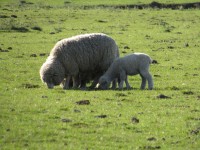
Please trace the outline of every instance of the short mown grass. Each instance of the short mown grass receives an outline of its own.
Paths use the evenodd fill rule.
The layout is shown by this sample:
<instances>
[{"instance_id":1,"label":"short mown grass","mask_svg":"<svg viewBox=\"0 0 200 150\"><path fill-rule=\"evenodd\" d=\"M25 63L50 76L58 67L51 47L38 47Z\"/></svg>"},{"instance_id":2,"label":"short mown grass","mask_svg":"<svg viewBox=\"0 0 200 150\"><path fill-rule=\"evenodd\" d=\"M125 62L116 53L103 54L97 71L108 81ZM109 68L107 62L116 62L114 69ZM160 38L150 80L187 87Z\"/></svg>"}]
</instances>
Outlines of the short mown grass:
<instances>
[{"instance_id":1,"label":"short mown grass","mask_svg":"<svg viewBox=\"0 0 200 150\"><path fill-rule=\"evenodd\" d=\"M87 9L71 6L66 7L67 3L62 2L50 1L47 3L36 1L2 1L1 4L0 35L0 149L181 149L198 149L200 146L200 90L199 86L200 66L199 56L200 54L200 28L199 30L200 16L199 9L180 10L162 9L146 9L142 10L134 9L93 8ZM49 91L41 81L39 75L39 70L42 64L46 59L51 49L58 40L83 33L91 33L93 32L103 32L115 39L120 49L120 56L135 52L143 52L148 54L159 63L152 64L150 70L154 78L155 89L151 91L145 90L143 91L139 90L141 80L139 76L128 77L133 90L88 90L84 91L78 90L63 90L59 87ZM131 1L109 1L104 3L110 5L131 3ZM86 4L76 1L70 1L69 5L77 3L81 6ZM92 5L98 5L103 2L94 0ZM90 101L82 104L76 103L80 101ZM133 2L136 3L144 3L144 1ZM19 29L28 29L23 32Z\"/></svg>"}]
</instances>

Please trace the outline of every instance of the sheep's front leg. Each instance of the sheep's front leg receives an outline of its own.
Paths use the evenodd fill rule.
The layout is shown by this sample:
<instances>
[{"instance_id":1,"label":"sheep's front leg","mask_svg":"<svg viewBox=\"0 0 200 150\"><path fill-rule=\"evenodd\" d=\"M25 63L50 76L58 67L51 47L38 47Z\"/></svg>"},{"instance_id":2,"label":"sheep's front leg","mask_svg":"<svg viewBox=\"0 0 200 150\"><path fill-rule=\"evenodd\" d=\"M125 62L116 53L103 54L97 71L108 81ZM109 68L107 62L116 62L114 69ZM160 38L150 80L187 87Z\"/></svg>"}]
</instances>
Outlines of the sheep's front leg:
<instances>
[{"instance_id":1,"label":"sheep's front leg","mask_svg":"<svg viewBox=\"0 0 200 150\"><path fill-rule=\"evenodd\" d=\"M69 89L69 85L71 77L72 76L66 76L68 77L64 80L63 81L62 83L63 89Z\"/></svg>"},{"instance_id":2,"label":"sheep's front leg","mask_svg":"<svg viewBox=\"0 0 200 150\"><path fill-rule=\"evenodd\" d=\"M74 76L72 77L73 83L73 88L78 88L79 84L79 80L78 76Z\"/></svg>"},{"instance_id":3,"label":"sheep's front leg","mask_svg":"<svg viewBox=\"0 0 200 150\"><path fill-rule=\"evenodd\" d=\"M126 82L126 87L127 89L131 89L131 87L129 83L128 82L128 76L126 74L125 84Z\"/></svg>"}]
</instances>

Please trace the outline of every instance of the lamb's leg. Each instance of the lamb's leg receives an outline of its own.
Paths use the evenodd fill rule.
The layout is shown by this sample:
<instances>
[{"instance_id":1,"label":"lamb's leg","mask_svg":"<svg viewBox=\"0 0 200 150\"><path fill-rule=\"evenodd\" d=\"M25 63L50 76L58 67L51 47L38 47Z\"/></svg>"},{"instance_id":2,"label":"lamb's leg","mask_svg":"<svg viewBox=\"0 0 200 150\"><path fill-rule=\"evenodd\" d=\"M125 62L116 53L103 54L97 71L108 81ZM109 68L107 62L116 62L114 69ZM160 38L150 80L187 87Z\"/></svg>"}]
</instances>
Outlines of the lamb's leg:
<instances>
[{"instance_id":1,"label":"lamb's leg","mask_svg":"<svg viewBox=\"0 0 200 150\"><path fill-rule=\"evenodd\" d=\"M123 88L124 81L126 80L126 74L123 70L120 74L120 78L119 89L122 90Z\"/></svg>"},{"instance_id":2,"label":"lamb's leg","mask_svg":"<svg viewBox=\"0 0 200 150\"><path fill-rule=\"evenodd\" d=\"M142 81L140 89L143 90L145 89L146 83L146 78L142 75L140 74Z\"/></svg>"},{"instance_id":3,"label":"lamb's leg","mask_svg":"<svg viewBox=\"0 0 200 150\"><path fill-rule=\"evenodd\" d=\"M147 77L148 83L148 89L151 90L153 89L153 81L152 76L149 72L149 76Z\"/></svg>"},{"instance_id":4,"label":"lamb's leg","mask_svg":"<svg viewBox=\"0 0 200 150\"><path fill-rule=\"evenodd\" d=\"M131 88L128 82L128 76L126 74L125 84L126 82L126 87L127 89L131 89Z\"/></svg>"},{"instance_id":5,"label":"lamb's leg","mask_svg":"<svg viewBox=\"0 0 200 150\"><path fill-rule=\"evenodd\" d=\"M63 89L69 89L69 85L71 77L72 76L66 76L68 77L64 80L63 81L62 83Z\"/></svg>"},{"instance_id":6,"label":"lamb's leg","mask_svg":"<svg viewBox=\"0 0 200 150\"><path fill-rule=\"evenodd\" d=\"M124 89L123 88L124 80L120 80L119 87L120 90Z\"/></svg>"},{"instance_id":7,"label":"lamb's leg","mask_svg":"<svg viewBox=\"0 0 200 150\"><path fill-rule=\"evenodd\" d=\"M141 75L148 81L148 89L151 90L153 89L153 82L152 75L148 72L150 71L143 71L142 73L141 71Z\"/></svg>"},{"instance_id":8,"label":"lamb's leg","mask_svg":"<svg viewBox=\"0 0 200 150\"><path fill-rule=\"evenodd\" d=\"M112 88L113 90L116 89L117 79L114 79L112 82Z\"/></svg>"}]
</instances>

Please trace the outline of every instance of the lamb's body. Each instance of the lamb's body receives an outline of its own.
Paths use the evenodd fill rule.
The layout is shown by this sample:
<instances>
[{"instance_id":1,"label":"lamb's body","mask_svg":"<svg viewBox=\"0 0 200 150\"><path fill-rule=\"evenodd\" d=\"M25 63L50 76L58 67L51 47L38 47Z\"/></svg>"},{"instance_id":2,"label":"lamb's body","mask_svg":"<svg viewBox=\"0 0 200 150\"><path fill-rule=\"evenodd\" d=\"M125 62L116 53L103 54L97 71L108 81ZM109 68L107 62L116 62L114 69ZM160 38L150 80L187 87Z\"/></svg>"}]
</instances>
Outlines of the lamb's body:
<instances>
[{"instance_id":1,"label":"lamb's body","mask_svg":"<svg viewBox=\"0 0 200 150\"><path fill-rule=\"evenodd\" d=\"M146 85L146 80L148 80L148 87L150 90L153 89L153 82L151 74L149 72L149 67L152 62L152 60L148 55L141 53L134 53L121 58L117 58L112 64L103 76L100 78L99 83L101 88L104 89L108 88L110 82L117 78L118 78L120 82L119 85L119 89L122 89L124 81L125 81L126 85L129 90L130 86L128 82L127 75L135 75L140 74L140 75L142 79L141 89L144 89Z\"/></svg>"},{"instance_id":2,"label":"lamb's body","mask_svg":"<svg viewBox=\"0 0 200 150\"><path fill-rule=\"evenodd\" d=\"M52 50L49 57L46 62L42 66L40 71L41 79L46 82L49 88L51 88L55 85L60 84L65 78L69 77L73 77L74 83L79 74L83 73L87 73L96 72L96 70L102 74L106 71L111 64L119 55L118 48L114 40L110 37L104 34L98 33L92 34L86 34L75 36L70 38L64 39L56 43L56 44ZM67 82L63 88L68 88L68 84ZM55 76L59 77L56 79L54 77ZM55 82L54 80L58 80L60 80Z\"/></svg>"}]
</instances>

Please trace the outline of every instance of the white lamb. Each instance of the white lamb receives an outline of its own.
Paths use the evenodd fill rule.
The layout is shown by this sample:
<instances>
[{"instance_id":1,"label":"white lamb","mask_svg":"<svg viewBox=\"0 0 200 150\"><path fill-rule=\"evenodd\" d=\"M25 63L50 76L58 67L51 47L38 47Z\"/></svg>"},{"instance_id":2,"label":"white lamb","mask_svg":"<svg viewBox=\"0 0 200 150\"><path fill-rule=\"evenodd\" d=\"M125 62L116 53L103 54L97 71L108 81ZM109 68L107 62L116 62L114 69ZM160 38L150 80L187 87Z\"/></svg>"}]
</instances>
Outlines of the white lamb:
<instances>
[{"instance_id":1,"label":"white lamb","mask_svg":"<svg viewBox=\"0 0 200 150\"><path fill-rule=\"evenodd\" d=\"M104 74L104 75L100 77L99 82L99 87L102 89L107 89L112 81L118 78L119 82L119 89L123 89L124 80L126 84L126 88L129 89L131 88L128 82L128 78L127 75L135 75L140 74L141 78L142 78L141 89L145 89L146 83L146 79L148 82L148 89L151 90L153 89L153 80L151 75L149 72L149 67L153 60L146 54L142 53L135 53L131 54L121 58L117 58L111 65L108 69Z\"/></svg>"}]
</instances>

